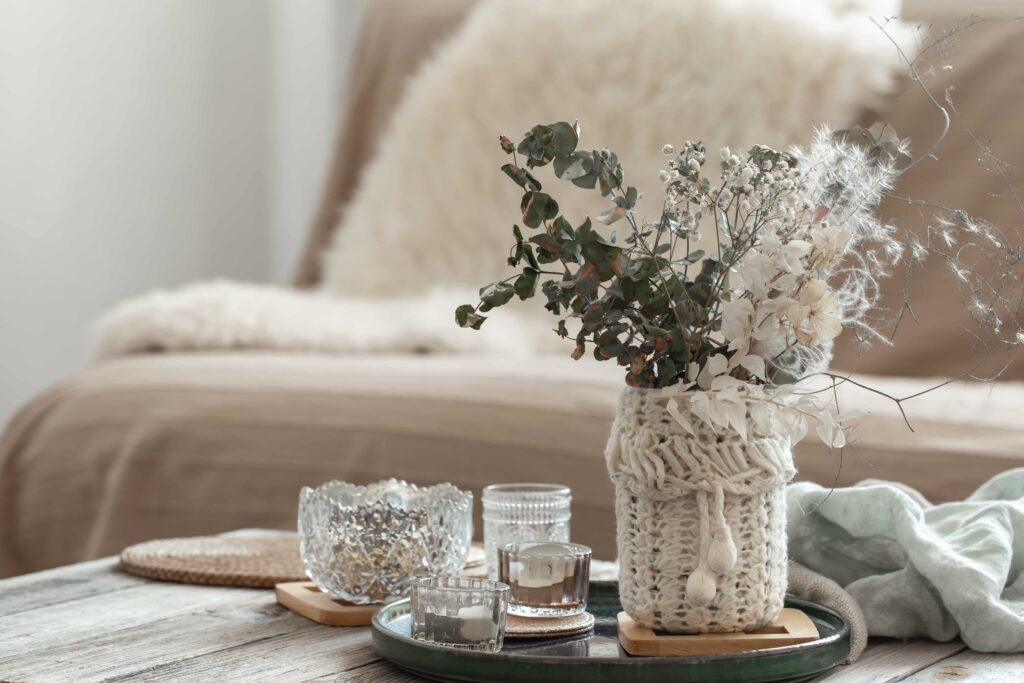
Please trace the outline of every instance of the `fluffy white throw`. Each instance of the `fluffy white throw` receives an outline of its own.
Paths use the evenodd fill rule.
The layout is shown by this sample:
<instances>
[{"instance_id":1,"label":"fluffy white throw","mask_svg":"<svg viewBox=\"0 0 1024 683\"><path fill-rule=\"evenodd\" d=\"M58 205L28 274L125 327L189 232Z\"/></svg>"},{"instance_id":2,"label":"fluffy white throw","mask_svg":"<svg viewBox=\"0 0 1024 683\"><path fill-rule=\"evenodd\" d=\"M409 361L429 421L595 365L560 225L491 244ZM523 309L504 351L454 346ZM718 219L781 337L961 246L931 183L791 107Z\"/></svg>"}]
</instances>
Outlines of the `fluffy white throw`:
<instances>
[{"instance_id":1,"label":"fluffy white throw","mask_svg":"<svg viewBox=\"0 0 1024 683\"><path fill-rule=\"evenodd\" d=\"M890 17L897 3L889 0L719 0L710 3L672 0L564 0L524 4L515 0L481 0L455 35L420 69L396 110L374 160L365 168L359 189L343 217L334 244L324 256L325 277L319 293L305 293L224 282L147 295L118 307L98 321L95 348L99 357L151 350L221 349L241 347L349 352L421 349L453 351L506 348L535 353L559 342L533 333L553 325L540 306L530 306L528 315L503 310L483 326L500 329L481 337L453 325L454 305L475 301L475 288L505 276L503 262L520 199L516 187L497 169L504 160L496 142L498 133L519 137L534 123L582 119L583 145L616 150L630 180L651 199L647 212L659 211L661 145L700 139L712 150L726 144L745 148L756 142L782 147L803 140L821 123L845 127L888 88L899 65L895 49L864 12ZM574 223L604 207L598 195L552 181L553 193Z\"/></svg>"}]
</instances>

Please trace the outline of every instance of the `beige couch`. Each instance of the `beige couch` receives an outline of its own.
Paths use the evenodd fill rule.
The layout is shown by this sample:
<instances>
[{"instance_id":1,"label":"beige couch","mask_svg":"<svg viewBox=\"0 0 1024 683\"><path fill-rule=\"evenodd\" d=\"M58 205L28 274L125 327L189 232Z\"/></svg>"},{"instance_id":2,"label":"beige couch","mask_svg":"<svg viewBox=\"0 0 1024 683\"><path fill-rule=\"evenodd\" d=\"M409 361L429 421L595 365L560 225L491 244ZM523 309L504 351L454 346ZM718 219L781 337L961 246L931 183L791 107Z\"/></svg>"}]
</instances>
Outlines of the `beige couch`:
<instances>
[{"instance_id":1,"label":"beige couch","mask_svg":"<svg viewBox=\"0 0 1024 683\"><path fill-rule=\"evenodd\" d=\"M614 518L601 454L622 378L614 366L559 357L520 361L447 356L353 357L238 352L148 355L95 364L37 397L12 420L0 442L0 577L110 554L133 542L155 537L212 533L240 527L294 527L298 487L334 478L363 482L394 476L424 483L446 481L476 491L490 482L532 480L568 483L574 490L573 536L607 559L614 555ZM1022 463L1024 388L1010 381L994 387L950 387L906 405L918 432L910 434L894 406L865 391L844 396L846 404L872 409L845 453L830 453L811 438L796 449L800 477L841 485L869 477L898 479L917 487L933 499L960 498L991 475ZM467 0L423 3L404 0L372 2L358 51L346 118L322 206L296 279L298 286L312 286L318 279L318 255L330 237L339 208L349 196L411 69L465 14ZM1003 85L1019 81L1024 45L1018 26L993 24L979 28L961 50L954 74L964 116L995 139L996 147L1019 155L1024 147L1011 133L1021 94ZM837 365L880 375L875 384L898 396L913 393L929 382L893 376L949 376L963 369L954 340L961 335L939 272L926 272L919 281L927 299L918 306L924 320L930 312L939 322L907 330L897 350L858 359L852 349L839 349ZM974 209L1003 224L1016 225L1020 216L989 200L990 180L977 172L975 150L961 134L950 139L948 156L908 178L906 192ZM924 138L933 132L935 116L918 94L899 97L885 115L902 133ZM885 209L898 219L913 219L912 208L895 204ZM1024 371L1015 366L1011 378L1024 378Z\"/></svg>"}]
</instances>

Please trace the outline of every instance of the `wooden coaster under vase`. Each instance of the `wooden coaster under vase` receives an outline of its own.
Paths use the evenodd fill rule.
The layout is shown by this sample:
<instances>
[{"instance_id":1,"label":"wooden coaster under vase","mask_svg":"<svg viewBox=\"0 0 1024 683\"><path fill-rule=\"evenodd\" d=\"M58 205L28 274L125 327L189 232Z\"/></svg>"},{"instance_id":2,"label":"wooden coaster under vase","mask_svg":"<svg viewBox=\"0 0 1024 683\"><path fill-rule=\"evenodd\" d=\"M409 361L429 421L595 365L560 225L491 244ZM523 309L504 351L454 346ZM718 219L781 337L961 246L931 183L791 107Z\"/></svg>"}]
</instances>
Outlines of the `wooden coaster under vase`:
<instances>
[{"instance_id":1,"label":"wooden coaster under vase","mask_svg":"<svg viewBox=\"0 0 1024 683\"><path fill-rule=\"evenodd\" d=\"M649 628L638 624L624 612L617 614L619 642L628 654L638 656L686 656L731 653L793 645L818 640L819 634L813 621L800 609L784 608L776 620L767 626L754 632L716 633L685 635L658 633Z\"/></svg>"}]
</instances>

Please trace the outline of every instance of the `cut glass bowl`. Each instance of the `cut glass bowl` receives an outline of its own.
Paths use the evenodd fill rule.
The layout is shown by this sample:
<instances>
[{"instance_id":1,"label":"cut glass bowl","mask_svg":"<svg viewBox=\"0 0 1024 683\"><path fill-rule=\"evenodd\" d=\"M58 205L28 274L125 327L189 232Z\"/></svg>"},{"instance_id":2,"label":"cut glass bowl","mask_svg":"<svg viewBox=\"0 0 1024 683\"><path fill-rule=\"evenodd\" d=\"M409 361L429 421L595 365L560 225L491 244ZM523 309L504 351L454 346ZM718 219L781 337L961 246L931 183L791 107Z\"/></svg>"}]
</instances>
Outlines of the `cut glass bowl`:
<instances>
[{"instance_id":1,"label":"cut glass bowl","mask_svg":"<svg viewBox=\"0 0 1024 683\"><path fill-rule=\"evenodd\" d=\"M392 479L364 486L334 480L317 488L303 487L300 496L298 523L301 553L307 575L326 594L357 604L383 603L407 596L415 579L427 575L458 574L466 563L472 533L472 493L464 492L449 484L421 487Z\"/></svg>"}]
</instances>

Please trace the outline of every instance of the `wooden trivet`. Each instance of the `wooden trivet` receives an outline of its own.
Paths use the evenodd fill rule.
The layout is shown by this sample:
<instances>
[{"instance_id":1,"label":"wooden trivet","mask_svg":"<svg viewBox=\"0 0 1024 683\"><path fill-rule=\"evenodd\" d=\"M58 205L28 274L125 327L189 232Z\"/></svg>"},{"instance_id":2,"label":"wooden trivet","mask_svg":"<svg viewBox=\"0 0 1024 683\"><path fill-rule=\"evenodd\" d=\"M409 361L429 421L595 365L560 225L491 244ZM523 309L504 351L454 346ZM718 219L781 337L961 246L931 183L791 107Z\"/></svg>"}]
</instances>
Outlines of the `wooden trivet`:
<instances>
[{"instance_id":1,"label":"wooden trivet","mask_svg":"<svg viewBox=\"0 0 1024 683\"><path fill-rule=\"evenodd\" d=\"M618 614L618 633L619 641L625 651L635 656L684 656L729 653L779 647L814 641L820 637L812 620L799 609L785 608L773 623L758 631L747 633L713 633L689 635L659 634L647 627L638 625L624 611Z\"/></svg>"},{"instance_id":2,"label":"wooden trivet","mask_svg":"<svg viewBox=\"0 0 1024 683\"><path fill-rule=\"evenodd\" d=\"M384 605L380 604L359 605L333 598L323 592L311 581L279 583L275 588L277 602L292 611L318 623L330 626L359 626L371 624L373 615Z\"/></svg>"},{"instance_id":3,"label":"wooden trivet","mask_svg":"<svg viewBox=\"0 0 1024 683\"><path fill-rule=\"evenodd\" d=\"M587 632L593 628L595 620L592 614L585 612L579 614L563 617L526 617L507 613L506 620L505 637L517 639L558 637L582 634Z\"/></svg>"},{"instance_id":4,"label":"wooden trivet","mask_svg":"<svg viewBox=\"0 0 1024 683\"><path fill-rule=\"evenodd\" d=\"M124 571L151 579L189 583L244 587L272 587L278 583L305 580L306 576L299 552L299 540L295 533L269 533L256 535L234 535L163 539L133 545L121 552L120 565Z\"/></svg>"}]
</instances>

